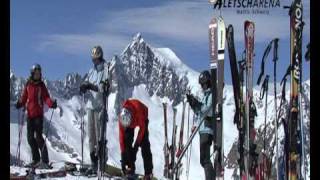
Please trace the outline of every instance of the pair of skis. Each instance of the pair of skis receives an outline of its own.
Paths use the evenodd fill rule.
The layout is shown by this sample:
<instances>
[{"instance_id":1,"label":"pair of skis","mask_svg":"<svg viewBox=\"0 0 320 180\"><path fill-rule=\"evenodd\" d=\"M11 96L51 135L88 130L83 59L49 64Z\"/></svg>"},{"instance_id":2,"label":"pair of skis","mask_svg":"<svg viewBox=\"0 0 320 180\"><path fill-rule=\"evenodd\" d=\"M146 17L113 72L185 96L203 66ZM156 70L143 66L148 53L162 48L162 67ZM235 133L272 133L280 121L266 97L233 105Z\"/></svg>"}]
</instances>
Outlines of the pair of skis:
<instances>
[{"instance_id":1,"label":"pair of skis","mask_svg":"<svg viewBox=\"0 0 320 180\"><path fill-rule=\"evenodd\" d=\"M173 119L173 123L172 142L170 148L168 143L167 122L167 104L163 102L164 118L164 131L165 136L164 151L165 162L164 169L164 177L174 179L178 179L181 174L181 169L182 165L181 161L177 162L175 162L175 158L180 156L181 153L184 146L183 145L183 141L184 121L184 116L185 112L186 102L183 101L182 117L181 122L180 132L179 136L178 149L176 149L176 136L177 130L176 119L177 109L173 107L173 114L174 112ZM179 167L175 170L173 169L174 165L175 166ZM171 162L169 164L169 157L171 158Z\"/></svg>"},{"instance_id":2,"label":"pair of skis","mask_svg":"<svg viewBox=\"0 0 320 180\"><path fill-rule=\"evenodd\" d=\"M169 158L170 154L169 149L167 126L167 103L163 103L164 117L164 131L165 139L164 137L165 141L164 146L163 148L165 161L164 166L164 177L169 178L170 172L169 162Z\"/></svg>"},{"instance_id":3,"label":"pair of skis","mask_svg":"<svg viewBox=\"0 0 320 180\"><path fill-rule=\"evenodd\" d=\"M183 144L184 125L184 120L185 116L184 118L185 113L186 103L187 102L183 101L182 114L181 124L180 129L179 137L178 148L176 154L177 159L180 155L182 151L184 145ZM180 161L178 165L179 167L179 168L176 172L176 176L175 174L176 179L180 179L179 178L182 172L182 162Z\"/></svg>"},{"instance_id":4,"label":"pair of skis","mask_svg":"<svg viewBox=\"0 0 320 180\"><path fill-rule=\"evenodd\" d=\"M239 157L238 161L240 172L240 177L241 177L245 174L246 170L245 171L244 152L244 148L245 126L245 116L244 111L243 90L243 75L244 69L241 63L239 63L239 68L240 68L238 72L238 67L235 48L234 43L234 30L232 25L229 25L227 29L227 36L226 34L227 40L228 48L230 64L232 78L233 90L235 105L236 110L235 112L234 119L234 123L235 125L236 123L239 134L238 147Z\"/></svg>"},{"instance_id":5,"label":"pair of skis","mask_svg":"<svg viewBox=\"0 0 320 180\"><path fill-rule=\"evenodd\" d=\"M213 17L210 22L209 27L209 41L210 63L210 68L212 80L211 82L212 86L211 85L212 97L212 109L214 113L213 117L214 133L213 139L214 143L214 150L213 148L214 156L214 168L216 179L223 179L224 175L224 163L223 134L223 97L224 75L224 55L226 32L224 21L220 15L218 18Z\"/></svg>"},{"instance_id":6,"label":"pair of skis","mask_svg":"<svg viewBox=\"0 0 320 180\"><path fill-rule=\"evenodd\" d=\"M253 22L249 21L245 21L244 25L245 39L245 59L239 62L240 72L238 69L235 49L234 44L234 33L232 24L227 29L227 39L229 55L230 64L231 68L232 80L234 95L236 110L234 118L234 123L236 124L239 131L239 136L238 151L240 156L238 162L240 169L240 174L241 178L246 179L253 176L255 172L257 165L258 154L255 152L256 146L254 142L255 138L254 119L256 115L256 109L253 100L253 77L254 37L255 27ZM246 75L246 99L244 103L243 89L244 81L244 71Z\"/></svg>"},{"instance_id":7,"label":"pair of skis","mask_svg":"<svg viewBox=\"0 0 320 180\"><path fill-rule=\"evenodd\" d=\"M173 123L172 138L172 142L170 146L169 147L168 139L168 135L167 130L168 132L167 123L167 103L163 103L164 117L164 129L165 139L164 148L163 148L165 160L164 169L164 177L171 179L173 179L175 174L176 174L174 170L173 172L173 167L175 164L175 159L176 141L176 133L177 129L176 120L177 109L175 108L173 108ZM169 159L170 157L170 161Z\"/></svg>"},{"instance_id":8,"label":"pair of skis","mask_svg":"<svg viewBox=\"0 0 320 180\"><path fill-rule=\"evenodd\" d=\"M105 171L108 158L107 137L106 139L107 131L107 124L109 119L108 116L108 98L110 90L110 86L112 78L111 79L110 63L108 63L108 78L105 82L101 82L103 83L103 117L102 125L99 127L101 128L99 132L100 132L98 146L98 153L97 151L98 157L98 180L103 179L104 177L104 173Z\"/></svg>"}]
</instances>

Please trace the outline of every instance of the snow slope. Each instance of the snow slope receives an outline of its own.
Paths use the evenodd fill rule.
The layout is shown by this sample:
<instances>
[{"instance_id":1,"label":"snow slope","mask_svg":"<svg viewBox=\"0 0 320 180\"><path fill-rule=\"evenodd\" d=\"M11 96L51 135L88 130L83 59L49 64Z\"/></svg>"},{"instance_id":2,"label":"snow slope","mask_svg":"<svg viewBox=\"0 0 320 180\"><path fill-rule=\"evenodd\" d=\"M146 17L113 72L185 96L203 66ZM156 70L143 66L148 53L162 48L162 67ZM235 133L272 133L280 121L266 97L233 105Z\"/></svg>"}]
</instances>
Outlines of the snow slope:
<instances>
[{"instance_id":1,"label":"snow slope","mask_svg":"<svg viewBox=\"0 0 320 180\"><path fill-rule=\"evenodd\" d=\"M192 92L198 96L202 95L197 81L199 73L184 65L174 52L168 48L156 48L152 47L144 41L140 34L137 34L132 41L124 50L120 55L111 60L116 69L113 73L115 78L112 92L109 97L108 113L110 120L108 124L107 131L109 154L108 163L120 167L120 149L118 137L118 129L117 114L119 107L119 103L126 98L136 98L140 100L149 107L149 133L154 166L154 175L161 178L163 173L164 160L163 151L164 140L163 119L163 113L162 102L168 102L168 126L169 144L171 144L172 122L173 115L172 108L173 104L178 110L176 121L179 133L182 113L182 101L185 97L181 91L181 87L184 91L187 87L192 87ZM46 80L50 93L58 102L59 107L53 113L50 129L48 136L47 143L49 153L49 157L52 162L72 161L77 163L81 158L80 127L82 107L82 100L77 91L82 78L79 74L72 73L67 75L66 79L56 81ZM225 169L225 179L232 179L237 164L229 157L236 156L235 154L230 153L235 146L238 136L238 132L236 127L233 123L233 118L235 109L234 105L232 85L225 85L224 92L224 103L223 107L224 127L224 152L228 162ZM10 85L11 100L10 111L10 152L11 156L15 156L18 140L18 112L13 105L25 82L23 78L16 78L11 70L10 77L11 82ZM189 179L204 179L204 171L200 164L199 153L199 136L197 135L193 141L190 172ZM258 115L256 119L255 128L260 129L264 127L264 102L258 99L260 88L255 86L254 92ZM305 94L304 102L305 112L305 117L306 139L309 139L309 117L310 81L306 81L304 86ZM26 163L31 161L30 149L26 139L26 122L23 131L21 150L21 160ZM272 122L274 117L273 96L269 94L268 99L268 122ZM142 157L139 149L136 162L137 172L142 174L144 173ZM84 144L84 159L85 163L90 163L88 144L88 139L86 138ZM47 127L53 110L45 108L45 127ZM187 104L185 117L184 138L185 143L187 139L187 114L188 106ZM181 175L181 179L186 179L185 165L186 159L183 159L183 171ZM160 74L164 74L166 81L155 81L160 78ZM283 138L283 132L281 126L279 129L279 136ZM191 109L190 116L190 123L192 123L193 113ZM12 166L10 171L15 171L20 168ZM271 130L269 136L273 138L273 131ZM273 124L269 124L268 128L274 128ZM310 155L307 161L309 167ZM143 76L149 76L145 80ZM287 100L289 95L289 90L287 93ZM308 152L310 144L306 148ZM84 119L86 124L86 116L85 114ZM71 179L69 176L64 179ZM280 99L280 93L277 97ZM182 85L187 82L186 86ZM144 69L147 67L151 69Z\"/></svg>"}]
</instances>

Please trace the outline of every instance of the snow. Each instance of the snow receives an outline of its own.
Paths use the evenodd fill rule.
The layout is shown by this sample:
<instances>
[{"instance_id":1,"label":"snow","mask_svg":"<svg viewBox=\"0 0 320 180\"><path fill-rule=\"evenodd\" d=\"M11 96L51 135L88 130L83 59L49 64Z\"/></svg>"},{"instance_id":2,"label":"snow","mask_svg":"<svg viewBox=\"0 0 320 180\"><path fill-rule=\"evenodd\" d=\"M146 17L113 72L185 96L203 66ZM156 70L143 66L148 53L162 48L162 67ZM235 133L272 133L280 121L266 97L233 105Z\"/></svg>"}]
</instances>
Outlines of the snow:
<instances>
[{"instance_id":1,"label":"snow","mask_svg":"<svg viewBox=\"0 0 320 180\"><path fill-rule=\"evenodd\" d=\"M47 108L45 110L45 118L49 120L53 112L50 131L54 131L46 143L48 148L50 161L57 162L64 161L79 162L81 158L80 124L81 120L82 100L80 96L76 95L68 99L59 96L59 94L54 94L54 98L57 99L59 108L54 111ZM162 98L156 95L150 96L147 90L147 84L142 83L133 87L132 98L138 99L148 106L149 110L149 134L154 168L153 173L158 178L163 178L164 157L163 152L164 139L163 108L162 102L168 102L167 112L168 124L168 141L171 145L172 123L173 115L172 106L173 100L169 100L166 96ZM151 48L153 52L163 66L171 67L181 79L185 74L189 82L188 86L192 88L191 92L197 96L201 95L200 87L197 82L199 73L184 64L170 48ZM116 110L115 108L116 96L116 92L109 94L108 103L108 109L109 121L107 125L108 151L108 163L120 168L120 155L119 134ZM237 141L238 135L237 127L233 123L233 118L235 110L233 91L232 86L226 84L224 88L224 101L223 110L224 126L224 153L227 157L233 145ZM192 145L191 163L189 175L189 179L204 179L204 171L200 164L199 143L199 136L195 135ZM10 106L10 151L11 155L15 156L17 148L18 136L18 112L11 101ZM261 128L264 124L264 111L265 107L264 100L259 100L260 87L255 86L254 93L258 116L255 118L255 128ZM27 142L26 133L26 122L24 125L21 144L21 159L27 163L31 161L30 148ZM267 122L271 123L275 114L273 91L270 90L268 96L268 107ZM90 163L88 139L87 136L87 127L85 127L84 158L84 163ZM182 101L176 105L177 111L176 123L178 126L177 133L177 144L182 115ZM140 153L138 151L136 165L137 173L144 174L143 161ZM187 117L189 106L187 103L185 111L185 117L184 138L183 142L187 141ZM72 153L68 152L64 149L59 148L55 146L52 140L60 142L72 149ZM225 168L225 179L232 179L233 169ZM19 78L11 85L16 87L17 91L21 90L22 79ZM186 158L182 158L183 167L183 171L180 179L187 179L185 170ZM10 166L10 172L24 172L26 169ZM140 34L136 34L133 42L143 43L144 41ZM284 135L282 127L278 127L279 143ZM58 179L78 179L80 178L68 175L67 177ZM190 109L190 128L191 128L193 113ZM305 94L310 100L310 93L308 87ZM310 156L308 156L308 168L310 171ZM12 69L10 72L10 78L14 77ZM310 81L306 81L305 85L310 87ZM279 93L277 98L280 98L281 90L277 87ZM86 126L88 117L84 116ZM68 81L73 82L70 75ZM287 91L287 100L289 97L289 91ZM283 148L279 144L279 151ZM19 92L11 92L15 95ZM278 107L280 103L280 99L278 99ZM82 177L79 179L88 179ZM309 122L309 119L304 122Z\"/></svg>"},{"instance_id":2,"label":"snow","mask_svg":"<svg viewBox=\"0 0 320 180\"><path fill-rule=\"evenodd\" d=\"M152 48L153 51L155 55L163 65L173 68L176 72L181 77L184 75L186 75L189 81L189 85L191 88L191 92L195 94L200 90L200 85L199 87L198 80L199 72L197 72L192 69L183 63L171 49L167 48Z\"/></svg>"}]
</instances>

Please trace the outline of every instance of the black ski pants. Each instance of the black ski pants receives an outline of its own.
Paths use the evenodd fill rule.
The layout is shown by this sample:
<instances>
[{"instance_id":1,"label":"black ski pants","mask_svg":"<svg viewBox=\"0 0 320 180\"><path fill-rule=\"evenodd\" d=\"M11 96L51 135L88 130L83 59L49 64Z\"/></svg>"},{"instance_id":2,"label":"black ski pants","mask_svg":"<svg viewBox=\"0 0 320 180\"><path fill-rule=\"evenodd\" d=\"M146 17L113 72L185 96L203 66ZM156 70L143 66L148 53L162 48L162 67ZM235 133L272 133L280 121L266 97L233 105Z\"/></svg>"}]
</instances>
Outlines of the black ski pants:
<instances>
[{"instance_id":1,"label":"black ski pants","mask_svg":"<svg viewBox=\"0 0 320 180\"><path fill-rule=\"evenodd\" d=\"M133 149L132 144L134 140L134 129L130 128L126 128L125 133L125 152L121 155L123 156L122 160L127 161L125 164L127 164L132 170L128 173L130 174L134 174L135 172L135 165L136 157L138 150L138 148L134 148ZM148 124L149 120L147 120L144 136L140 145L141 151L142 156L144 164L144 170L146 175L152 173L153 168L152 155L150 147Z\"/></svg>"},{"instance_id":2,"label":"black ski pants","mask_svg":"<svg viewBox=\"0 0 320 180\"><path fill-rule=\"evenodd\" d=\"M32 156L32 158L34 162L39 162L40 160L40 158L39 149L41 153L42 162L47 163L49 162L48 152L47 149L44 139L42 135L43 129L43 117L37 117L39 118L34 118L32 119L28 118L27 121L27 139L29 144L31 148Z\"/></svg>"},{"instance_id":3,"label":"black ski pants","mask_svg":"<svg viewBox=\"0 0 320 180\"><path fill-rule=\"evenodd\" d=\"M215 176L213 167L212 163L210 159L210 148L212 144L213 140L213 136L210 134L203 133L205 134L200 134L200 163L202 167L203 167L205 172L205 176L206 180L213 180Z\"/></svg>"}]
</instances>

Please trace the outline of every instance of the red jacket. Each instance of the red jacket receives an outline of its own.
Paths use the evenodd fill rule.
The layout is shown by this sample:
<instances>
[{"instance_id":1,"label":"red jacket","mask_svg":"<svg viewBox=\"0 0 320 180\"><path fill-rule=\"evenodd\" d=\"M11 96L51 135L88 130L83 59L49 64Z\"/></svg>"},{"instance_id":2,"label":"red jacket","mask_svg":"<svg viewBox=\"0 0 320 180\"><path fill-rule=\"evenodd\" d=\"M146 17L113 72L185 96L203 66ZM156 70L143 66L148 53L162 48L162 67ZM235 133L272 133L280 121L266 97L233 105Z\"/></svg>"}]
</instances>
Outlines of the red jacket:
<instances>
[{"instance_id":1,"label":"red jacket","mask_svg":"<svg viewBox=\"0 0 320 180\"><path fill-rule=\"evenodd\" d=\"M139 144L141 143L145 133L146 124L148 117L148 110L147 106L143 104L143 103L136 99L129 99L131 100L127 100L123 103L123 107L128 109L132 114L133 119L131 123L128 128L134 128L139 127L140 129L138 133L136 144L140 145ZM119 136L121 152L124 152L125 148L125 138L124 140L125 134L124 135L125 132L124 127L121 125L120 120L120 116L119 118Z\"/></svg>"},{"instance_id":2,"label":"red jacket","mask_svg":"<svg viewBox=\"0 0 320 180\"><path fill-rule=\"evenodd\" d=\"M23 91L23 93L19 101L22 105L27 107L28 118L31 119L44 116L43 115L43 106L44 102L50 107L52 107L53 102L49 95L48 91L45 85L42 81L38 82L35 82L31 80L29 80L26 85Z\"/></svg>"}]
</instances>

